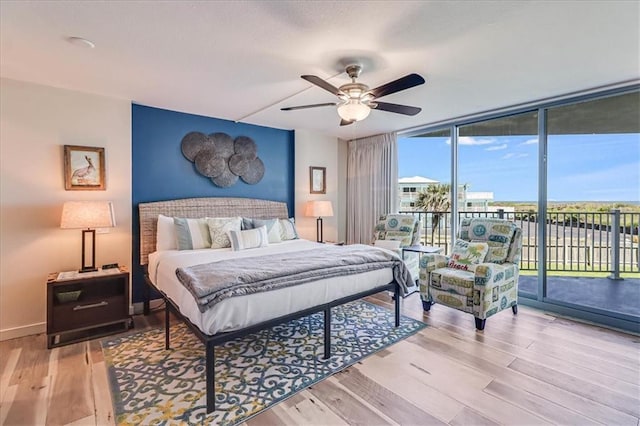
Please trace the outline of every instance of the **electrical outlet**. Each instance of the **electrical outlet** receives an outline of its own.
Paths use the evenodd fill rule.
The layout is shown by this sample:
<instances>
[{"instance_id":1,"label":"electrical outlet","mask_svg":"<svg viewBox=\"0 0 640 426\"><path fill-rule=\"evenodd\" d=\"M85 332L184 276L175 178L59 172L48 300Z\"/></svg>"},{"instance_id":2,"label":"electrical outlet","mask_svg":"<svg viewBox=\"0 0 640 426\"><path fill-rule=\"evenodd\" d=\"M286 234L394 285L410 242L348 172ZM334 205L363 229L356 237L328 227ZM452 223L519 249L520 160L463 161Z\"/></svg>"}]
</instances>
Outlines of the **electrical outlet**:
<instances>
[{"instance_id":1,"label":"electrical outlet","mask_svg":"<svg viewBox=\"0 0 640 426\"><path fill-rule=\"evenodd\" d=\"M96 228L95 230L96 234L105 234L110 232L110 228Z\"/></svg>"}]
</instances>

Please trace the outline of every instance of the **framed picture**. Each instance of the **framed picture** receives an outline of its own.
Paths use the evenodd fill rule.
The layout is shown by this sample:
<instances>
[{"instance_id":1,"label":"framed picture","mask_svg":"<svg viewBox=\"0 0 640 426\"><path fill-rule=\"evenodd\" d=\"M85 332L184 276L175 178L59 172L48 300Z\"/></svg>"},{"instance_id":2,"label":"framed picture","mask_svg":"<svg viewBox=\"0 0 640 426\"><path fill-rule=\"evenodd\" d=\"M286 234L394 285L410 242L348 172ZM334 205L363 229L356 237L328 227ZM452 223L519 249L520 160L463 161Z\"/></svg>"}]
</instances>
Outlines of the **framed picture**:
<instances>
[{"instance_id":1,"label":"framed picture","mask_svg":"<svg viewBox=\"0 0 640 426\"><path fill-rule=\"evenodd\" d=\"M318 167L310 166L310 194L326 194L326 167Z\"/></svg>"},{"instance_id":2,"label":"framed picture","mask_svg":"<svg viewBox=\"0 0 640 426\"><path fill-rule=\"evenodd\" d=\"M64 164L65 186L65 190L105 190L105 152L104 148L80 146L64 145Z\"/></svg>"}]
</instances>

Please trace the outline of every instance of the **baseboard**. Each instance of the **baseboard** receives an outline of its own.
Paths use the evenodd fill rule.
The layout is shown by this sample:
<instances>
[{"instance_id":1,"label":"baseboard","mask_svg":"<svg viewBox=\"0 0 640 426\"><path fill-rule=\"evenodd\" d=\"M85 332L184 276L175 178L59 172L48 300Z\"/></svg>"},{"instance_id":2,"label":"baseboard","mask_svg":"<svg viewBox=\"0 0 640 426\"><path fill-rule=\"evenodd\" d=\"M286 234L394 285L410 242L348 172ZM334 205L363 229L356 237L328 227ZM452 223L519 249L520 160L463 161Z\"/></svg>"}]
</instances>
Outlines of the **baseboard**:
<instances>
[{"instance_id":1,"label":"baseboard","mask_svg":"<svg viewBox=\"0 0 640 426\"><path fill-rule=\"evenodd\" d=\"M33 335L40 334L46 332L46 324L44 321L43 323L31 324L32 325L23 326L0 330L0 341L2 341Z\"/></svg>"}]
</instances>

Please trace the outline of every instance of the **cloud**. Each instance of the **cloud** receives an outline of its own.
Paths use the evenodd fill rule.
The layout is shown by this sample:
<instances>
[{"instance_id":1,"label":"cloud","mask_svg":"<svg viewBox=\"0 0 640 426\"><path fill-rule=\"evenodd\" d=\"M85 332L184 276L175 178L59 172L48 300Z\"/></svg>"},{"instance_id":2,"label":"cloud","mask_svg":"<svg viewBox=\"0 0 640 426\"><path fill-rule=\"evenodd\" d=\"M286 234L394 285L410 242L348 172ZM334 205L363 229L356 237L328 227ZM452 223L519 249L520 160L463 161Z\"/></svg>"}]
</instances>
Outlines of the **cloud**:
<instances>
[{"instance_id":1,"label":"cloud","mask_svg":"<svg viewBox=\"0 0 640 426\"><path fill-rule=\"evenodd\" d=\"M507 149L507 144L505 143L506 144L491 146L484 149L487 151L495 151L500 150Z\"/></svg>"},{"instance_id":2,"label":"cloud","mask_svg":"<svg viewBox=\"0 0 640 426\"><path fill-rule=\"evenodd\" d=\"M513 153L507 153L500 158L504 160L510 159L514 159L527 157L530 155L526 153L517 153L519 154Z\"/></svg>"},{"instance_id":3,"label":"cloud","mask_svg":"<svg viewBox=\"0 0 640 426\"><path fill-rule=\"evenodd\" d=\"M463 136L462 136L458 138L458 145L487 145L492 144L496 141L493 139L477 139L473 137ZM447 145L451 145L451 140L450 138L446 140Z\"/></svg>"},{"instance_id":4,"label":"cloud","mask_svg":"<svg viewBox=\"0 0 640 426\"><path fill-rule=\"evenodd\" d=\"M533 138L535 139L530 139L526 141L521 143L520 145L531 145L538 144L538 142L539 142L537 138Z\"/></svg>"}]
</instances>

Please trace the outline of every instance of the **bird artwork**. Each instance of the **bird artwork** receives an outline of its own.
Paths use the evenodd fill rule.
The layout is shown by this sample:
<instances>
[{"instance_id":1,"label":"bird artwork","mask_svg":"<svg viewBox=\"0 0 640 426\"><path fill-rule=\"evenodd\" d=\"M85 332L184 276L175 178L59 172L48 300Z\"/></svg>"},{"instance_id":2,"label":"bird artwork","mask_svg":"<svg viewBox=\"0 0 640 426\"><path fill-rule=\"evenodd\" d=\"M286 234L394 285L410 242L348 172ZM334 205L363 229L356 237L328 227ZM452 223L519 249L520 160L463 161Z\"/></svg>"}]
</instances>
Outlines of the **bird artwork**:
<instances>
[{"instance_id":1,"label":"bird artwork","mask_svg":"<svg viewBox=\"0 0 640 426\"><path fill-rule=\"evenodd\" d=\"M95 173L96 169L91 158L85 154L84 158L88 164L86 167L79 168L74 170L72 174L71 180L74 185L85 185L96 184L97 182Z\"/></svg>"}]
</instances>

